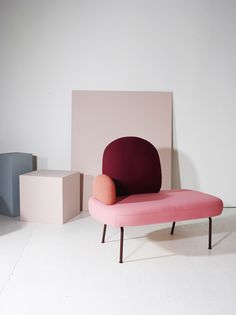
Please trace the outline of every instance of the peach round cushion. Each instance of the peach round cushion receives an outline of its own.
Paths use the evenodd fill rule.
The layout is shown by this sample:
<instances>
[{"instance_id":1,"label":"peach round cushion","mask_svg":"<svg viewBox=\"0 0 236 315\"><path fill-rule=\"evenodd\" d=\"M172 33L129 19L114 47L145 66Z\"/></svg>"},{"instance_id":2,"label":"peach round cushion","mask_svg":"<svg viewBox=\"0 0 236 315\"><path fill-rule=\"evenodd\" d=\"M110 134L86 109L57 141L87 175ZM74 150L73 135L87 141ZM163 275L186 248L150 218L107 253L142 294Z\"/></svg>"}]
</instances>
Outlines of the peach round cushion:
<instances>
[{"instance_id":1,"label":"peach round cushion","mask_svg":"<svg viewBox=\"0 0 236 315\"><path fill-rule=\"evenodd\" d=\"M222 200L214 196L196 191L188 190L173 190L169 191L161 191L158 193L142 194L132 195L124 197L120 197L114 205L106 205L92 197L89 199L89 211L92 216L104 224L120 227L142 225L178 221L187 220L210 217L216 216L222 213L223 205Z\"/></svg>"},{"instance_id":2,"label":"peach round cushion","mask_svg":"<svg viewBox=\"0 0 236 315\"><path fill-rule=\"evenodd\" d=\"M104 204L107 205L111 205L115 203L116 201L116 190L115 185L113 181L109 176L105 175L99 175L95 177L93 183L93 194L92 194L94 198L100 201Z\"/></svg>"}]
</instances>

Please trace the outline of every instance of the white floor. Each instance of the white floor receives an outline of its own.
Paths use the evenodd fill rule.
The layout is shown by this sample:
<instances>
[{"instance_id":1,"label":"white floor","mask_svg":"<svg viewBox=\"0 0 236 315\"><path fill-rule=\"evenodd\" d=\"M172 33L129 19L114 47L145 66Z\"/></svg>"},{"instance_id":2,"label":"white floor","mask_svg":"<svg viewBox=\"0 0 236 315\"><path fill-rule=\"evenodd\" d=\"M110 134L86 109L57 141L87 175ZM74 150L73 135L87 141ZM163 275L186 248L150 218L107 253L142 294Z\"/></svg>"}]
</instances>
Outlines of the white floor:
<instances>
[{"instance_id":1,"label":"white floor","mask_svg":"<svg viewBox=\"0 0 236 315\"><path fill-rule=\"evenodd\" d=\"M208 234L208 219L203 220L178 223L174 235L170 236L170 225L155 225L143 227L133 227L125 229L124 256L125 261L122 265L118 263L119 250L119 230L110 228L107 232L107 243L101 244L102 225L94 220L85 212L70 222L62 226L22 223L15 219L0 216L0 315L7 315L89 315L124 314L147 315L158 314L163 315L170 314L193 315L197 314L216 315L236 315L236 209L225 209L223 215L213 219L213 247L212 251L207 250Z\"/></svg>"}]
</instances>

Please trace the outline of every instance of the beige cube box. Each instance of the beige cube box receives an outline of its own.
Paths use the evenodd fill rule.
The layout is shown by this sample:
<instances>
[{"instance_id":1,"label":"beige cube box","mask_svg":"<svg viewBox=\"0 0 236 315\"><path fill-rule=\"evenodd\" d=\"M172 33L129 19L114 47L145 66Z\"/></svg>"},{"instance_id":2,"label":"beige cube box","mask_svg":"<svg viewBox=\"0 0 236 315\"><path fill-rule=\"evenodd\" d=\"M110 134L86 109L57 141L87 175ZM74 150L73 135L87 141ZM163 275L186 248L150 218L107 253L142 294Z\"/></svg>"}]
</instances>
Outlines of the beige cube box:
<instances>
[{"instance_id":1,"label":"beige cube box","mask_svg":"<svg viewBox=\"0 0 236 315\"><path fill-rule=\"evenodd\" d=\"M20 218L22 221L26 221L48 223L54 223L63 224L80 213L80 173L72 171L41 170L40 170L20 175Z\"/></svg>"}]
</instances>

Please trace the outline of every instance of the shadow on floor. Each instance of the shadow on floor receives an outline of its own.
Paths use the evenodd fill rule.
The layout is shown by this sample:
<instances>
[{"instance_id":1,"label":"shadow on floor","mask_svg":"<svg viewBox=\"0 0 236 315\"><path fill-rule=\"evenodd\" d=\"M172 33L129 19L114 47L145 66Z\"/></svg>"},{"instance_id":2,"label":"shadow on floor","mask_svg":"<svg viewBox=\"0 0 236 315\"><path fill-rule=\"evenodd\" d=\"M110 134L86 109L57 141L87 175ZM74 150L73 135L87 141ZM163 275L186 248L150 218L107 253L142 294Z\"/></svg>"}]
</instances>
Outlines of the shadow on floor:
<instances>
[{"instance_id":1,"label":"shadow on floor","mask_svg":"<svg viewBox=\"0 0 236 315\"><path fill-rule=\"evenodd\" d=\"M85 210L82 211L75 217L68 221L68 223L71 222L73 222L84 219L88 217L90 217L90 215L89 211Z\"/></svg>"},{"instance_id":2,"label":"shadow on floor","mask_svg":"<svg viewBox=\"0 0 236 315\"><path fill-rule=\"evenodd\" d=\"M7 234L14 232L17 230L21 229L23 223L19 221L19 217L9 217L0 215L0 237Z\"/></svg>"},{"instance_id":3,"label":"shadow on floor","mask_svg":"<svg viewBox=\"0 0 236 315\"><path fill-rule=\"evenodd\" d=\"M184 222L176 223L174 235L170 235L171 227L171 223L169 228L159 229L156 231L149 233L143 237L143 241L129 253L125 257L125 262L138 261L153 259L158 259L176 255L185 256L215 256L229 254L236 254L236 215L230 215L230 216L213 219L212 248L212 250L208 250L208 219L204 220L201 222L184 224ZM158 247L163 249L165 253L160 255L147 257L148 256L138 259L131 259L149 242L157 246L157 250L159 253Z\"/></svg>"}]
</instances>

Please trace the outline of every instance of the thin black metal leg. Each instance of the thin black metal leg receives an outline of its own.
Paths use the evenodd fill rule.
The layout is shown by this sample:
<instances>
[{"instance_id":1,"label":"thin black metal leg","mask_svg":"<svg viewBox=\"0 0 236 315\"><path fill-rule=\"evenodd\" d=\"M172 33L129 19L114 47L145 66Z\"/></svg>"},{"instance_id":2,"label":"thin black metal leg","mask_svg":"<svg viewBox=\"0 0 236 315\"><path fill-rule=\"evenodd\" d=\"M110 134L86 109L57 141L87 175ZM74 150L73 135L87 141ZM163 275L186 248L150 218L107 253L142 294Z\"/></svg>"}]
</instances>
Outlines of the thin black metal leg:
<instances>
[{"instance_id":1,"label":"thin black metal leg","mask_svg":"<svg viewBox=\"0 0 236 315\"><path fill-rule=\"evenodd\" d=\"M212 249L212 219L213 218L209 217L209 240L208 249Z\"/></svg>"},{"instance_id":2,"label":"thin black metal leg","mask_svg":"<svg viewBox=\"0 0 236 315\"><path fill-rule=\"evenodd\" d=\"M120 227L120 258L119 263L123 263L123 246L124 232L124 228L122 227Z\"/></svg>"},{"instance_id":3,"label":"thin black metal leg","mask_svg":"<svg viewBox=\"0 0 236 315\"><path fill-rule=\"evenodd\" d=\"M103 229L102 242L100 243L105 243L105 238L107 225L105 223Z\"/></svg>"},{"instance_id":4,"label":"thin black metal leg","mask_svg":"<svg viewBox=\"0 0 236 315\"><path fill-rule=\"evenodd\" d=\"M175 224L177 222L173 222L172 225L171 233L173 236L174 232Z\"/></svg>"}]
</instances>

